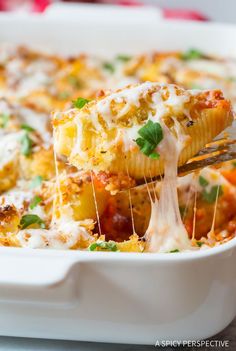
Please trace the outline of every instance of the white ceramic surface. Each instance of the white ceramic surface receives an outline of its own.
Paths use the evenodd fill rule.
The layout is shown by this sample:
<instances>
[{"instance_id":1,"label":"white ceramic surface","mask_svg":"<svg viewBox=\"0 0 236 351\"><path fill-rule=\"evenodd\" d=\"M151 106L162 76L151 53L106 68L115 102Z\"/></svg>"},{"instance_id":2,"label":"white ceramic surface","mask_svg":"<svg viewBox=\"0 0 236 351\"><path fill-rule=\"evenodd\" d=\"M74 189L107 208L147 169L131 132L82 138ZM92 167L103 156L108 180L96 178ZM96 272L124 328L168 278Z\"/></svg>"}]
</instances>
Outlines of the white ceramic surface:
<instances>
[{"instance_id":1,"label":"white ceramic surface","mask_svg":"<svg viewBox=\"0 0 236 351\"><path fill-rule=\"evenodd\" d=\"M0 248L0 335L7 335L107 342L155 344L156 340L171 339L196 339L209 337L223 329L236 316L236 238L223 246L202 252L179 254L138 254L40 250L8 248ZM110 20L103 19L92 22L86 17L77 22L75 18L32 17L1 15L0 20L0 42L24 43L36 47L67 54L72 54L84 51L101 55L112 55L116 53L132 53L143 52L154 49L165 50L186 49L190 47L196 47L207 52L236 57L236 27L213 24L151 21L142 26L137 23L116 22L112 26Z\"/></svg>"}]
</instances>

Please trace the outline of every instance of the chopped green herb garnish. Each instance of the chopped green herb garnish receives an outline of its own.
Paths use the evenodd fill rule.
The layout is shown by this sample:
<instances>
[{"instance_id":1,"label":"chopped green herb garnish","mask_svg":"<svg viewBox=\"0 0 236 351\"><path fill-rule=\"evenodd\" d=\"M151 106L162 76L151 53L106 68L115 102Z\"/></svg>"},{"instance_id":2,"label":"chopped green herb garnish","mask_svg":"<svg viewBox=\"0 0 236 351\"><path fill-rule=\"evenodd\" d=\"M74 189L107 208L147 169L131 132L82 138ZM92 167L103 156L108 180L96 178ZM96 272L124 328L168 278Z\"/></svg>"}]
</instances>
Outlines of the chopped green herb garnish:
<instances>
[{"instance_id":1,"label":"chopped green herb garnish","mask_svg":"<svg viewBox=\"0 0 236 351\"><path fill-rule=\"evenodd\" d=\"M197 246L201 247L204 243L200 241L196 241Z\"/></svg>"},{"instance_id":2,"label":"chopped green herb garnish","mask_svg":"<svg viewBox=\"0 0 236 351\"><path fill-rule=\"evenodd\" d=\"M148 142L141 138L136 139L137 146L139 146L141 151L147 156L148 156L153 159L157 159L159 158L159 154L156 152L154 151L153 153L154 148L152 144L148 143Z\"/></svg>"},{"instance_id":3,"label":"chopped green herb garnish","mask_svg":"<svg viewBox=\"0 0 236 351\"><path fill-rule=\"evenodd\" d=\"M193 89L202 90L203 88L203 87L199 85L194 83L195 84L191 84L191 89Z\"/></svg>"},{"instance_id":4,"label":"chopped green herb garnish","mask_svg":"<svg viewBox=\"0 0 236 351\"><path fill-rule=\"evenodd\" d=\"M202 177L204 176L199 176L199 184L203 187L207 187L205 186L209 185L209 183L206 178Z\"/></svg>"},{"instance_id":5,"label":"chopped green herb garnish","mask_svg":"<svg viewBox=\"0 0 236 351\"><path fill-rule=\"evenodd\" d=\"M236 82L236 77L228 77L228 81L232 82Z\"/></svg>"},{"instance_id":6,"label":"chopped green herb garnish","mask_svg":"<svg viewBox=\"0 0 236 351\"><path fill-rule=\"evenodd\" d=\"M21 129L23 129L27 131L27 132L31 132L35 131L35 129L27 124L22 124L21 127Z\"/></svg>"},{"instance_id":7,"label":"chopped green herb garnish","mask_svg":"<svg viewBox=\"0 0 236 351\"><path fill-rule=\"evenodd\" d=\"M78 78L74 75L69 75L67 78L69 84L74 88L78 89L83 87L83 83L81 82L79 78Z\"/></svg>"},{"instance_id":8,"label":"chopped green herb garnish","mask_svg":"<svg viewBox=\"0 0 236 351\"><path fill-rule=\"evenodd\" d=\"M10 116L7 114L0 114L0 127L2 128L6 128L9 121Z\"/></svg>"},{"instance_id":9,"label":"chopped green herb garnish","mask_svg":"<svg viewBox=\"0 0 236 351\"><path fill-rule=\"evenodd\" d=\"M175 249L168 252L171 253L176 253L181 251L179 249Z\"/></svg>"},{"instance_id":10,"label":"chopped green herb garnish","mask_svg":"<svg viewBox=\"0 0 236 351\"><path fill-rule=\"evenodd\" d=\"M114 65L108 62L106 62L103 64L103 68L111 73L114 73L115 72L115 68Z\"/></svg>"},{"instance_id":11,"label":"chopped green herb garnish","mask_svg":"<svg viewBox=\"0 0 236 351\"><path fill-rule=\"evenodd\" d=\"M43 178L43 177L39 175L37 176L31 181L30 188L32 189L38 187L42 184Z\"/></svg>"},{"instance_id":12,"label":"chopped green herb garnish","mask_svg":"<svg viewBox=\"0 0 236 351\"><path fill-rule=\"evenodd\" d=\"M33 224L38 224L41 228L45 228L45 224L44 222L38 215L34 214L29 214L22 216L20 223L21 229L25 229L26 228Z\"/></svg>"},{"instance_id":13,"label":"chopped green herb garnish","mask_svg":"<svg viewBox=\"0 0 236 351\"><path fill-rule=\"evenodd\" d=\"M113 251L118 251L118 249L116 243L113 241L107 241L109 242L103 241L97 241L99 242L92 243L89 247L89 251L95 251L97 247L98 248L101 248L102 250Z\"/></svg>"},{"instance_id":14,"label":"chopped green herb garnish","mask_svg":"<svg viewBox=\"0 0 236 351\"><path fill-rule=\"evenodd\" d=\"M116 59L120 61L127 62L131 59L131 56L125 55L120 55L122 54L118 55L117 54Z\"/></svg>"},{"instance_id":15,"label":"chopped green herb garnish","mask_svg":"<svg viewBox=\"0 0 236 351\"><path fill-rule=\"evenodd\" d=\"M61 100L65 100L69 98L70 97L70 93L66 91L63 91L58 94L58 99Z\"/></svg>"},{"instance_id":16,"label":"chopped green herb garnish","mask_svg":"<svg viewBox=\"0 0 236 351\"><path fill-rule=\"evenodd\" d=\"M30 209L34 209L42 200L43 199L39 196L35 195L33 199L31 200L30 205L29 204Z\"/></svg>"},{"instance_id":17,"label":"chopped green herb garnish","mask_svg":"<svg viewBox=\"0 0 236 351\"><path fill-rule=\"evenodd\" d=\"M22 136L22 137L20 141L21 143L21 153L26 156L27 156L27 157L31 155L32 151L33 142L32 141L27 132Z\"/></svg>"},{"instance_id":18,"label":"chopped green herb garnish","mask_svg":"<svg viewBox=\"0 0 236 351\"><path fill-rule=\"evenodd\" d=\"M233 167L236 168L236 161L233 161L232 164Z\"/></svg>"},{"instance_id":19,"label":"chopped green herb garnish","mask_svg":"<svg viewBox=\"0 0 236 351\"><path fill-rule=\"evenodd\" d=\"M155 151L156 148L160 142L163 138L163 134L161 126L158 122L153 123L150 119L141 129L139 129L138 133L141 137L135 140L141 151L147 156L153 159L158 159L160 155Z\"/></svg>"},{"instance_id":20,"label":"chopped green herb garnish","mask_svg":"<svg viewBox=\"0 0 236 351\"><path fill-rule=\"evenodd\" d=\"M217 195L218 193L218 197L222 195L223 193L222 186L220 185L216 185L211 188L210 192L207 192L204 188L204 190L202 194L204 200L209 203L214 203L216 201Z\"/></svg>"},{"instance_id":21,"label":"chopped green herb garnish","mask_svg":"<svg viewBox=\"0 0 236 351\"><path fill-rule=\"evenodd\" d=\"M89 101L90 100L80 97L76 99L77 100L72 101L74 107L80 109L84 107Z\"/></svg>"},{"instance_id":22,"label":"chopped green herb garnish","mask_svg":"<svg viewBox=\"0 0 236 351\"><path fill-rule=\"evenodd\" d=\"M201 53L199 50L195 49L191 49L182 54L182 59L185 60L190 60L199 59L203 57L202 51Z\"/></svg>"}]
</instances>

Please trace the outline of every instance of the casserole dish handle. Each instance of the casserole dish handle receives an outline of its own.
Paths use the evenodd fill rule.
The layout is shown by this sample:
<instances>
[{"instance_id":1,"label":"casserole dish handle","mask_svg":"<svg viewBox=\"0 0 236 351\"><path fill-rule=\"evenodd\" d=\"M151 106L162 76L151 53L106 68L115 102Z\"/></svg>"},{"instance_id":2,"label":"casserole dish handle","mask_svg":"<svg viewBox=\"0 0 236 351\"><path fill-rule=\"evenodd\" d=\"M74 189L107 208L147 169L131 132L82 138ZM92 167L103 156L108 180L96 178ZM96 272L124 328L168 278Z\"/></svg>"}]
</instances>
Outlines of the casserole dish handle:
<instances>
[{"instance_id":1,"label":"casserole dish handle","mask_svg":"<svg viewBox=\"0 0 236 351\"><path fill-rule=\"evenodd\" d=\"M7 252L9 253L0 255L0 302L5 301L26 302L49 303L55 305L72 303L76 300L77 296L75 281L73 278L73 274L77 271L79 265L76 265L75 270L71 270L73 264L73 260L62 257L43 257L39 251L35 256L31 255L22 256Z\"/></svg>"}]
</instances>

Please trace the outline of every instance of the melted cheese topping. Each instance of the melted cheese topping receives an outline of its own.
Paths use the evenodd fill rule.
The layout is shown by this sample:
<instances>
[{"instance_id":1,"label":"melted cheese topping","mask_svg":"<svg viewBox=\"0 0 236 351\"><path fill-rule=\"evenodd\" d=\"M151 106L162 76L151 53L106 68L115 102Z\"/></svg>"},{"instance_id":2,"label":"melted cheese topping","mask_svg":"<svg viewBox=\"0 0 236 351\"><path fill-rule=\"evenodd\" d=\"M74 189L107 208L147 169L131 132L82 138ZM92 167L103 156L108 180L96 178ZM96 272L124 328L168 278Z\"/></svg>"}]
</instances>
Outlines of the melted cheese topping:
<instances>
[{"instance_id":1,"label":"melted cheese topping","mask_svg":"<svg viewBox=\"0 0 236 351\"><path fill-rule=\"evenodd\" d=\"M16 187L15 189L12 189L9 191L0 196L0 206L5 206L9 205L11 206L15 206L16 209L20 210L24 209L24 205L26 201L27 202L29 203L33 196L33 193L30 191L24 190L26 191L18 190L20 189Z\"/></svg>"},{"instance_id":2,"label":"melted cheese topping","mask_svg":"<svg viewBox=\"0 0 236 351\"><path fill-rule=\"evenodd\" d=\"M151 215L149 225L145 237L147 242L146 247L146 251L151 252L168 252L176 250L182 251L190 249L191 243L181 218L178 201L177 186L177 171L179 156L184 147L188 138L183 132L181 125L178 121L176 116L185 114L187 118L191 119L190 114L186 106L192 96L199 94L199 90L184 91L173 85L160 84L147 82L136 86L127 88L117 92L113 93L98 101L95 106L93 105L87 114L81 113L77 109L69 111L76 121L77 128L80 132L76 138L76 142L72 150L72 155L86 156L86 151L82 151L83 137L83 119L89 120L92 124L97 133L106 133L106 130L117 128L118 137L111 140L105 136L104 144L108 148L118 142L123 141L123 150L132 150L132 148L137 147L135 140L138 136L138 131L141 124L134 124L128 128L119 125L119 120L128 113L133 106L140 107L141 100L146 98L146 95L152 91L151 98L149 103L150 109L148 116L148 120L160 123L163 131L164 137L156 150L161 156L161 158L164 162L164 179L161 185L160 196L159 200L152 201L151 206ZM163 118L169 116L174 124L172 128L175 132L176 138L165 123ZM115 117L111 107L114 103L123 105ZM130 203L131 211L132 226L134 229L132 206ZM127 167L127 173L129 177L128 167ZM157 170L156 175L160 172Z\"/></svg>"},{"instance_id":3,"label":"melted cheese topping","mask_svg":"<svg viewBox=\"0 0 236 351\"><path fill-rule=\"evenodd\" d=\"M19 152L19 141L22 135L22 132L15 132L17 133L4 134L0 135L0 169L5 166L12 161L16 160L17 156Z\"/></svg>"},{"instance_id":4,"label":"melted cheese topping","mask_svg":"<svg viewBox=\"0 0 236 351\"><path fill-rule=\"evenodd\" d=\"M140 128L140 124L134 124L128 127L117 127L120 119L128 113L133 106L140 107L140 102L142 98L145 98L146 94L153 89L158 89L160 90L152 94L152 101L150 104L150 108L157 112L153 116L150 112L148 118L154 122L160 122L162 118L173 112L173 116L182 112L186 113L186 117L189 117L184 105L189 101L191 97L200 92L199 91L193 90L185 91L181 89L181 94L177 93L177 87L174 85L170 85L148 82L133 87L129 87L120 91L113 93L99 101L86 118L91 122L97 133L104 133L105 137L106 130L112 130L117 129L117 136L112 140L106 140L104 136L103 146L105 150L106 150L122 141L122 146L124 151L135 149L138 149L135 139L138 137L138 131ZM67 112L68 116L72 116L75 115L75 119L77 131L77 137L71 153L71 158L79 154L81 158L86 158L86 152L83 151L83 123L81 118L85 118L78 111L77 109L73 109ZM115 119L111 109L112 103L124 103L124 107L120 110ZM54 142L54 143L57 150L57 137Z\"/></svg>"},{"instance_id":5,"label":"melted cheese topping","mask_svg":"<svg viewBox=\"0 0 236 351\"><path fill-rule=\"evenodd\" d=\"M186 230L183 224L180 214L177 191L177 167L179 154L184 145L185 138L179 134L177 139L172 135L166 126L162 123L162 127L164 132L164 137L158 148L159 151L164 160L164 178L161 184L160 196L159 200L152 201L151 206L151 216L148 228L145 235L147 242L146 251L151 252L167 252L178 249L182 251L190 248L190 241Z\"/></svg>"},{"instance_id":6,"label":"melted cheese topping","mask_svg":"<svg viewBox=\"0 0 236 351\"><path fill-rule=\"evenodd\" d=\"M56 216L52 204L55 193L54 184L60 177L59 163L66 167L64 158L56 161L56 177L51 179L45 178L43 184L31 190L31 183L35 176L43 174L42 169L49 167L53 160L49 159L45 166L42 160L31 164L35 151L40 152L42 147L48 149L52 142L52 134L50 130L50 112L55 109L71 109L71 101L81 96L92 100L100 90L123 88L129 84L140 84L134 89L126 89L108 96L99 102L96 109L89 117L96 132L104 133L104 125L108 130L117 129L117 120L122 119L132 106L140 107L140 98L158 84L151 81L173 82L188 89L197 88L201 89L220 88L236 105L236 61L213 58L184 61L177 55L168 54L165 58L150 54L132 58L128 63L114 59L111 63L114 67L114 72L104 69L102 59L82 55L70 60L32 52L31 50L1 45L0 50L1 75L0 80L0 113L9 116L9 122L6 128L0 124L0 172L3 180L10 178L12 172L24 169L24 177L19 171L17 183L13 182L10 190L3 192L0 196L0 230L4 230L5 223L9 218L4 218L4 209L15 208L20 221L22 215L38 215L46 224L46 229L30 227L20 231L18 221L15 230L19 246L31 248L44 248L67 249L75 248L80 241L93 242L96 238L90 229L94 227L94 219L89 219L86 223L74 220L71 204L60 201L60 216ZM189 119L190 117L183 107L193 94L197 94L200 90L194 90L178 95L174 86L168 84L168 96L163 99L162 92L167 89L165 84L159 84L161 90L152 95L150 106L157 113L149 114L147 118L155 122L161 123L164 133L164 139L157 148L165 162L165 176L161 186L159 200L152 200L152 208L150 222L145 236L147 241L146 252L167 252L178 249L182 251L190 250L190 240L180 217L177 194L177 177L176 173L178 158L185 142L185 137L175 119L175 114L183 111ZM134 140L138 138L139 123L128 127L119 128L115 138L103 146L108 148L121 142L124 152L136 150L137 146ZM20 124L27 124L37 131L29 136L34 143L31 157L24 157L21 153L20 139L23 134ZM206 169L201 173L209 183L205 188L208 193L214 185L230 186L218 170ZM178 140L170 133L163 123L163 118L171 112L178 136ZM73 152L85 156L81 143L83 132L79 117L77 123L78 137ZM114 122L111 107L112 102L125 103ZM190 184L198 194L202 191L198 181L191 179ZM41 202L33 208L29 207L30 201L36 196L42 197ZM132 197L129 193L133 233L135 226L132 205ZM97 205L96 204L97 220L100 234L102 233ZM10 233L2 231L0 237L7 239ZM93 201L97 202L95 185L93 187ZM207 243L200 248L205 249L209 247ZM62 197L60 186L58 188L59 196ZM13 225L14 221L11 217L9 222ZM74 108L69 111L73 116ZM222 236L227 236L222 229ZM64 100L60 95L67 96ZM185 177L185 187L188 182ZM68 192L74 190L68 187ZM215 205L214 219L217 206ZM196 246L191 249L200 249ZM21 162L24 158L26 163Z\"/></svg>"},{"instance_id":7,"label":"melted cheese topping","mask_svg":"<svg viewBox=\"0 0 236 351\"><path fill-rule=\"evenodd\" d=\"M81 222L77 222L64 217L60 222L56 224L50 229L28 229L22 230L18 232L17 237L22 247L29 248L40 248L63 249L69 249L74 247L81 239L85 240L90 238L89 234L85 228L81 226Z\"/></svg>"}]
</instances>

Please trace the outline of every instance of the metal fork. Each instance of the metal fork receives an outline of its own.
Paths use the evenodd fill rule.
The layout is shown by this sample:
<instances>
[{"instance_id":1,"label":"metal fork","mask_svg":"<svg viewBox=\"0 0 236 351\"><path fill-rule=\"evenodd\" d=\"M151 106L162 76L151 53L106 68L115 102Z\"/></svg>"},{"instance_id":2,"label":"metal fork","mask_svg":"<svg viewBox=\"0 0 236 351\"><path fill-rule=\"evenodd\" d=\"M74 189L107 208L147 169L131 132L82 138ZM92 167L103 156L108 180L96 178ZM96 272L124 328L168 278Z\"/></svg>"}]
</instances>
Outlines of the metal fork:
<instances>
[{"instance_id":1,"label":"metal fork","mask_svg":"<svg viewBox=\"0 0 236 351\"><path fill-rule=\"evenodd\" d=\"M212 142L207 144L205 148L203 149L196 155L185 164L178 168L178 176L183 176L187 174L203 168L203 167L220 164L220 163L236 159L236 139L230 139L227 137L220 137ZM136 186L140 186L149 183L160 180L162 176L157 176L155 177L142 179L138 180Z\"/></svg>"},{"instance_id":2,"label":"metal fork","mask_svg":"<svg viewBox=\"0 0 236 351\"><path fill-rule=\"evenodd\" d=\"M220 164L220 163L236 159L236 140L223 139L219 139L211 143L210 143L195 156L184 165L178 168L178 175L181 176L186 174L197 170L207 166Z\"/></svg>"}]
</instances>

